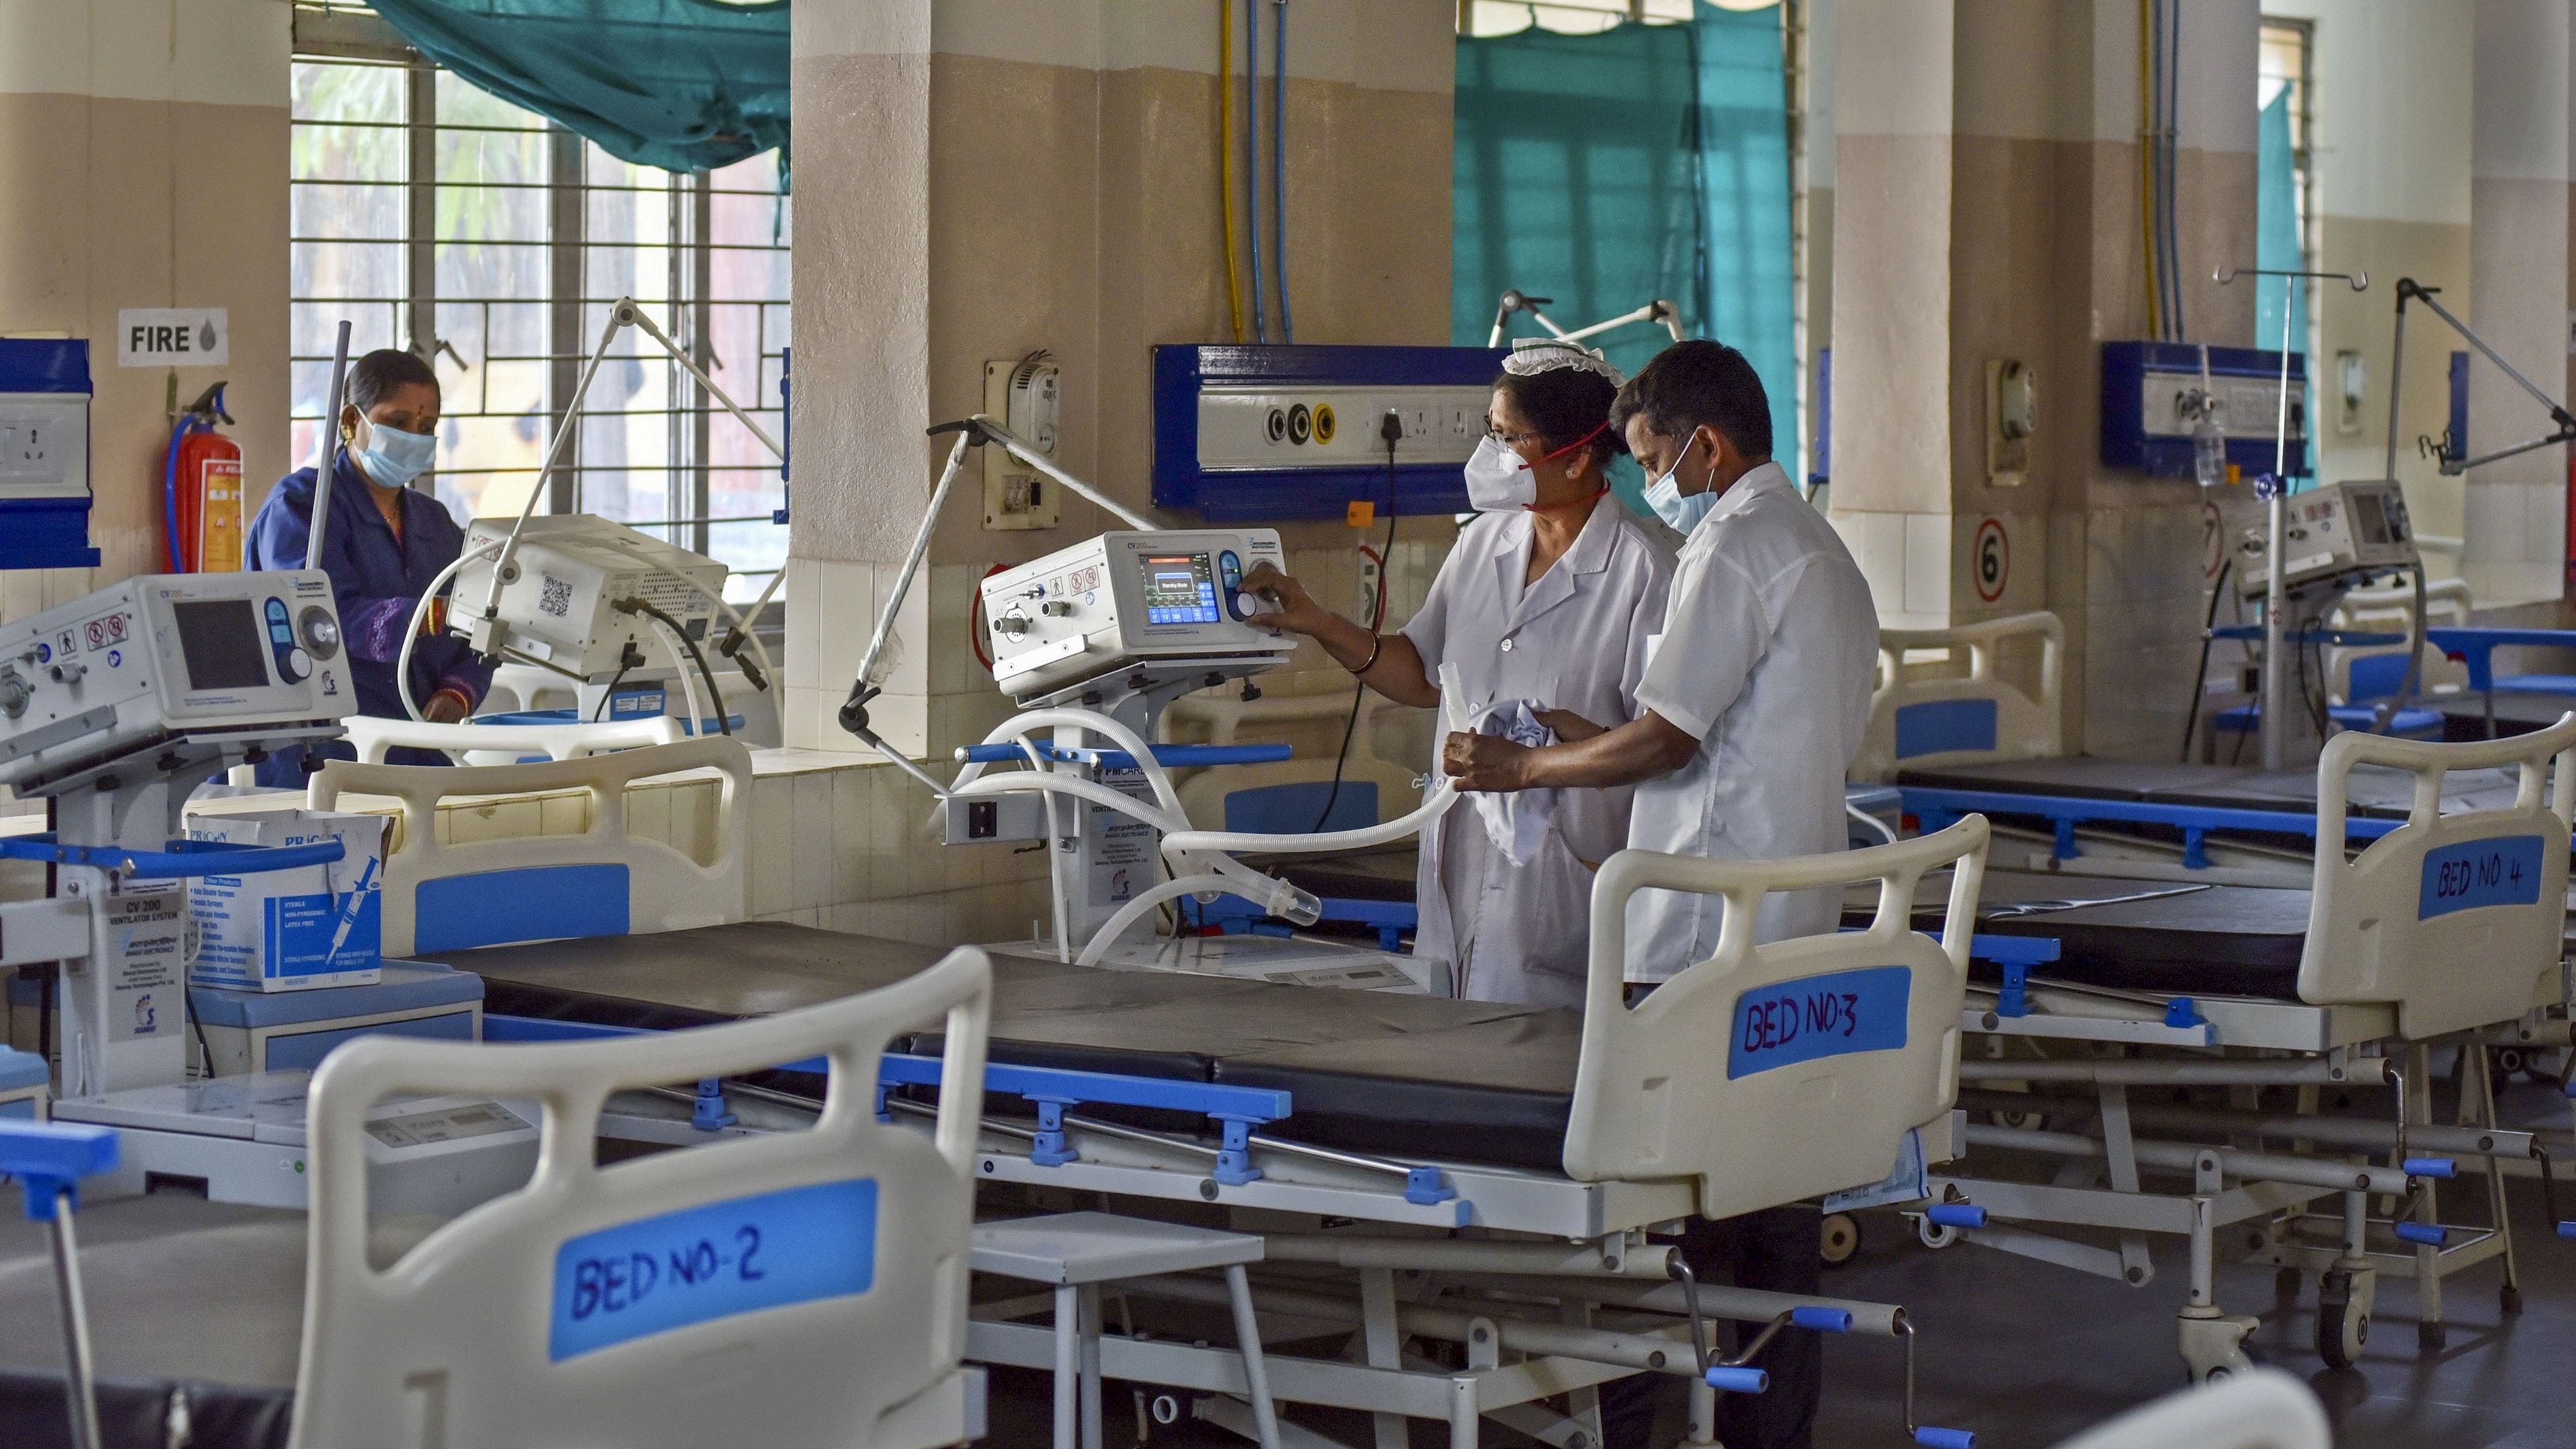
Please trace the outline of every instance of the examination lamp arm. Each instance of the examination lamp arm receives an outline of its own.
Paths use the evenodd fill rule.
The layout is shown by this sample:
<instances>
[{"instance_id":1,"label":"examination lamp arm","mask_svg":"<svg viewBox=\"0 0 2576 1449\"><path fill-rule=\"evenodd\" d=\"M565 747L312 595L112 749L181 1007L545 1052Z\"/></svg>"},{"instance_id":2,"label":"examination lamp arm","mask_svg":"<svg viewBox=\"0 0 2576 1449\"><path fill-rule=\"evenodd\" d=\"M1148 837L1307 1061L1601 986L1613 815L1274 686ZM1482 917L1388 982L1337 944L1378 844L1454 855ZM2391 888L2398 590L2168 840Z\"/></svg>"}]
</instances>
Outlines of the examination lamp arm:
<instances>
[{"instance_id":1,"label":"examination lamp arm","mask_svg":"<svg viewBox=\"0 0 2576 1449\"><path fill-rule=\"evenodd\" d=\"M608 318L546 453L538 475L495 564L473 637L476 649L487 656L498 655L498 605L505 586L517 578L516 554L528 521L552 474L557 470L580 419L590 385L619 331L631 326L648 336L774 455L785 462L786 450L657 325L633 298L625 296L611 305Z\"/></svg>"},{"instance_id":2,"label":"examination lamp arm","mask_svg":"<svg viewBox=\"0 0 2576 1449\"><path fill-rule=\"evenodd\" d=\"M2460 476L2469 470L2541 448L2576 441L2576 414L2538 386L2436 298L2439 288L2425 287L2411 278L2401 278L2397 285L2396 324L2400 347L2392 361L2392 401L2387 448L2388 466L2393 473L2399 423L2394 405L2403 365L2402 342L2405 310L2409 301L2419 301L2544 408L2555 427L2550 434L2472 458L2439 461L2436 468L2444 476Z\"/></svg>"}]
</instances>

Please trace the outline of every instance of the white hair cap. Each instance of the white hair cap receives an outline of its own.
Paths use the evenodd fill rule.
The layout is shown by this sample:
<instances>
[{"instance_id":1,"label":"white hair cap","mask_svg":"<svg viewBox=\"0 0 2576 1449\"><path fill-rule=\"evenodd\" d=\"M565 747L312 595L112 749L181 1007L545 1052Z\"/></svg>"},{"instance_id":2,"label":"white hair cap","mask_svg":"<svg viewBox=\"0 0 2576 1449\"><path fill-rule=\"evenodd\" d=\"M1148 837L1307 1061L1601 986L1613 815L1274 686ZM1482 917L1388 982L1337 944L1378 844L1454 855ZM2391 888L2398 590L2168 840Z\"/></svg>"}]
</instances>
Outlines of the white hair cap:
<instances>
[{"instance_id":1,"label":"white hair cap","mask_svg":"<svg viewBox=\"0 0 2576 1449\"><path fill-rule=\"evenodd\" d=\"M1605 378L1615 387L1624 385L1625 379L1617 369L1608 363L1602 352L1554 338L1522 338L1514 341L1512 354L1504 361L1504 370L1513 376L1529 376L1557 369L1575 369L1589 371Z\"/></svg>"}]
</instances>

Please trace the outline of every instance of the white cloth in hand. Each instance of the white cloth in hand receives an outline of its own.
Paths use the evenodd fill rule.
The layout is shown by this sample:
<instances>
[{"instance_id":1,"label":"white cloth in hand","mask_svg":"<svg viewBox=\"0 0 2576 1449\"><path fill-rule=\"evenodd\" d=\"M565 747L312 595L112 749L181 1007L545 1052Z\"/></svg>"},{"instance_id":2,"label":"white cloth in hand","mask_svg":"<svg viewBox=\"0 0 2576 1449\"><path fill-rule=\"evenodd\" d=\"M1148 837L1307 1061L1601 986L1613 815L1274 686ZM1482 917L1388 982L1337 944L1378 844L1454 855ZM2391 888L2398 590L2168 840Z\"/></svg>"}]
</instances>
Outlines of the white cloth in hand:
<instances>
[{"instance_id":1,"label":"white cloth in hand","mask_svg":"<svg viewBox=\"0 0 2576 1449\"><path fill-rule=\"evenodd\" d=\"M1508 793L1479 792L1471 796L1491 842L1516 866L1533 860L1552 823L1559 792L1549 789ZM1470 730L1534 748L1556 743L1555 733L1536 717L1544 705L1532 700L1495 701L1479 710L1470 718Z\"/></svg>"}]
</instances>

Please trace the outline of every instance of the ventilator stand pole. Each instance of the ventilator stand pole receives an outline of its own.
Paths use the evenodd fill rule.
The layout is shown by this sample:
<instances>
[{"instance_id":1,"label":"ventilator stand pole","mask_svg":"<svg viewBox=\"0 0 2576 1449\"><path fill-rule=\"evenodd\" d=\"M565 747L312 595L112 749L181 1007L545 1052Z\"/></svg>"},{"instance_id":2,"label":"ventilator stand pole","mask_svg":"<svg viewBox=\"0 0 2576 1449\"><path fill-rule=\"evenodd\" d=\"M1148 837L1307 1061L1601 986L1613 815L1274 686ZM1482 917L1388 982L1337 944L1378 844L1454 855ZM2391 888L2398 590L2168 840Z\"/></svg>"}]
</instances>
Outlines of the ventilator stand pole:
<instances>
[{"instance_id":1,"label":"ventilator stand pole","mask_svg":"<svg viewBox=\"0 0 2576 1449\"><path fill-rule=\"evenodd\" d=\"M308 529L308 546L302 566L307 571L322 567L335 469L335 453L344 401L351 323L345 319L339 321L325 414L321 418L315 468L316 478Z\"/></svg>"}]
</instances>

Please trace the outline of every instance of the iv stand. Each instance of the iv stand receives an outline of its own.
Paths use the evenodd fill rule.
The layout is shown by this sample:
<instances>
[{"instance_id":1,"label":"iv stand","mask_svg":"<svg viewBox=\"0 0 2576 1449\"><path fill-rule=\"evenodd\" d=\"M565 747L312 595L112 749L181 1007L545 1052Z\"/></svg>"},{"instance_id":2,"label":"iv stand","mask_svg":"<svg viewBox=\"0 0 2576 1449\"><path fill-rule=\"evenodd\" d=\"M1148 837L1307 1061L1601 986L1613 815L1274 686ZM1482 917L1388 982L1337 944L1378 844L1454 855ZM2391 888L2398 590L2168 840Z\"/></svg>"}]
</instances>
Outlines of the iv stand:
<instances>
[{"instance_id":1,"label":"iv stand","mask_svg":"<svg viewBox=\"0 0 2576 1449\"><path fill-rule=\"evenodd\" d=\"M2258 718L2261 768L2268 772L2284 768L2285 611L2287 603L2283 564L2287 488L2286 454L2291 328L2295 313L2285 288L2275 459L2268 483L2258 478L2256 487L2267 502L2266 579L2261 695ZM2226 286L2241 276L2274 276L2290 279L2333 279L2346 281L2357 292L2367 289L2367 274L2277 269L2220 267L2213 274L2213 281Z\"/></svg>"}]
</instances>

